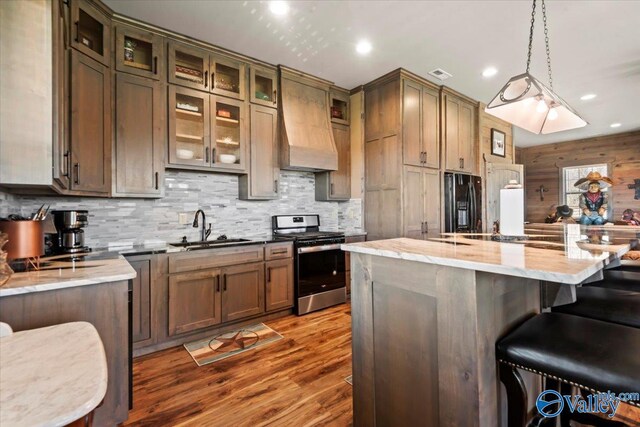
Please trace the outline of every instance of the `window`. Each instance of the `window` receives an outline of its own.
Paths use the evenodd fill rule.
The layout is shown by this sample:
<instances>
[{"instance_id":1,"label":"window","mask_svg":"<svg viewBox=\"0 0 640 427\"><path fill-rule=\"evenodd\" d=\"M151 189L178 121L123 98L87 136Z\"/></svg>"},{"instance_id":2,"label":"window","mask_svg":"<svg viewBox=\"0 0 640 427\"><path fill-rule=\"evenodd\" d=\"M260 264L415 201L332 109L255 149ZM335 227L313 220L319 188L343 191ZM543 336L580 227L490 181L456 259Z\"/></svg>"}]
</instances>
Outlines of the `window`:
<instances>
[{"instance_id":1,"label":"window","mask_svg":"<svg viewBox=\"0 0 640 427\"><path fill-rule=\"evenodd\" d=\"M569 167L564 167L562 174L563 186L562 203L567 205L573 209L573 218L578 219L581 215L581 211L579 207L579 197L585 191L574 187L575 182L579 179L587 176L589 172L593 171L598 172L603 176L608 176L608 168L607 164L595 164L593 165L585 165ZM608 212L605 212L604 217L608 218ZM607 191L607 189L603 189L603 191Z\"/></svg>"}]
</instances>

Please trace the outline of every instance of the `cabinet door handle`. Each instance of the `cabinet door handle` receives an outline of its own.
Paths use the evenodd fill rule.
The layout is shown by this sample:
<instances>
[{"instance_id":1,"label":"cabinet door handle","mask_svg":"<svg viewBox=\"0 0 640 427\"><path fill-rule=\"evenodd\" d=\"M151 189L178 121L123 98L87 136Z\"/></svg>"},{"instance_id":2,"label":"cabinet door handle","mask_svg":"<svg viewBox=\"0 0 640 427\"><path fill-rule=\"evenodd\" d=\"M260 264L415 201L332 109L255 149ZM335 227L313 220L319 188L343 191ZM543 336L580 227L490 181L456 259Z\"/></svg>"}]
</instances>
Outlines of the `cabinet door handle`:
<instances>
[{"instance_id":1,"label":"cabinet door handle","mask_svg":"<svg viewBox=\"0 0 640 427\"><path fill-rule=\"evenodd\" d=\"M427 161L427 152L424 152L424 159L423 163L425 163L426 165Z\"/></svg>"},{"instance_id":2,"label":"cabinet door handle","mask_svg":"<svg viewBox=\"0 0 640 427\"><path fill-rule=\"evenodd\" d=\"M227 292L227 276L225 273L223 276L223 291Z\"/></svg>"},{"instance_id":3,"label":"cabinet door handle","mask_svg":"<svg viewBox=\"0 0 640 427\"><path fill-rule=\"evenodd\" d=\"M267 270L267 278L266 282L269 283L271 282L271 267L268 267Z\"/></svg>"},{"instance_id":4,"label":"cabinet door handle","mask_svg":"<svg viewBox=\"0 0 640 427\"><path fill-rule=\"evenodd\" d=\"M208 71L205 71L204 76L204 87L207 88L208 86Z\"/></svg>"},{"instance_id":5,"label":"cabinet door handle","mask_svg":"<svg viewBox=\"0 0 640 427\"><path fill-rule=\"evenodd\" d=\"M205 163L209 163L209 147L205 147Z\"/></svg>"},{"instance_id":6,"label":"cabinet door handle","mask_svg":"<svg viewBox=\"0 0 640 427\"><path fill-rule=\"evenodd\" d=\"M61 175L64 177L69 178L70 168L70 153L67 149L63 156L64 158L64 163L63 167L65 172Z\"/></svg>"},{"instance_id":7,"label":"cabinet door handle","mask_svg":"<svg viewBox=\"0 0 640 427\"><path fill-rule=\"evenodd\" d=\"M464 158L461 158L461 162L462 162L461 168L464 169Z\"/></svg>"},{"instance_id":8,"label":"cabinet door handle","mask_svg":"<svg viewBox=\"0 0 640 427\"><path fill-rule=\"evenodd\" d=\"M278 193L278 180L276 180L278 179L274 180L274 192L277 193Z\"/></svg>"},{"instance_id":9,"label":"cabinet door handle","mask_svg":"<svg viewBox=\"0 0 640 427\"><path fill-rule=\"evenodd\" d=\"M76 31L75 34L75 39L76 43L79 43L79 21L76 21L75 24Z\"/></svg>"},{"instance_id":10,"label":"cabinet door handle","mask_svg":"<svg viewBox=\"0 0 640 427\"><path fill-rule=\"evenodd\" d=\"M216 148L212 148L211 153L211 163L214 164L216 163Z\"/></svg>"},{"instance_id":11,"label":"cabinet door handle","mask_svg":"<svg viewBox=\"0 0 640 427\"><path fill-rule=\"evenodd\" d=\"M273 104L276 104L277 102L277 90L274 90L273 93Z\"/></svg>"},{"instance_id":12,"label":"cabinet door handle","mask_svg":"<svg viewBox=\"0 0 640 427\"><path fill-rule=\"evenodd\" d=\"M79 163L75 163L74 167L75 169L75 181L74 179L75 184L79 184L80 176L80 167Z\"/></svg>"},{"instance_id":13,"label":"cabinet door handle","mask_svg":"<svg viewBox=\"0 0 640 427\"><path fill-rule=\"evenodd\" d=\"M428 223L426 220L424 223L424 234L428 234Z\"/></svg>"},{"instance_id":14,"label":"cabinet door handle","mask_svg":"<svg viewBox=\"0 0 640 427\"><path fill-rule=\"evenodd\" d=\"M155 189L158 190L159 188L159 172L155 172Z\"/></svg>"},{"instance_id":15,"label":"cabinet door handle","mask_svg":"<svg viewBox=\"0 0 640 427\"><path fill-rule=\"evenodd\" d=\"M330 189L331 195L334 195L335 193L334 183L331 183L330 185Z\"/></svg>"},{"instance_id":16,"label":"cabinet door handle","mask_svg":"<svg viewBox=\"0 0 640 427\"><path fill-rule=\"evenodd\" d=\"M158 73L158 56L154 56L153 63L154 74L157 75Z\"/></svg>"},{"instance_id":17,"label":"cabinet door handle","mask_svg":"<svg viewBox=\"0 0 640 427\"><path fill-rule=\"evenodd\" d=\"M220 276L216 276L216 290L219 294L220 290Z\"/></svg>"},{"instance_id":18,"label":"cabinet door handle","mask_svg":"<svg viewBox=\"0 0 640 427\"><path fill-rule=\"evenodd\" d=\"M275 250L270 253L273 255L285 254L289 251L287 249L283 249L281 250Z\"/></svg>"},{"instance_id":19,"label":"cabinet door handle","mask_svg":"<svg viewBox=\"0 0 640 427\"><path fill-rule=\"evenodd\" d=\"M214 72L212 72L210 73L211 81L211 85L210 83L211 89L212 89L216 88L214 86L215 82L214 77Z\"/></svg>"}]
</instances>

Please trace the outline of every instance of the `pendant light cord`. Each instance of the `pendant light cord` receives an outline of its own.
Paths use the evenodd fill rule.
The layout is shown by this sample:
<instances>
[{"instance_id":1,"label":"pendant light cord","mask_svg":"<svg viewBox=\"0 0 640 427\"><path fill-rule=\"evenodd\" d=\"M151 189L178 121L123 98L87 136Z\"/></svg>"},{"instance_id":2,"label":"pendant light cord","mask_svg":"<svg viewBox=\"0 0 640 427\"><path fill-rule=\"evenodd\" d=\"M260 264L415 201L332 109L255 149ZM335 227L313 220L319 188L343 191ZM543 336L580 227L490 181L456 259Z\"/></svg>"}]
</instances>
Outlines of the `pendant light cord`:
<instances>
[{"instance_id":1,"label":"pendant light cord","mask_svg":"<svg viewBox=\"0 0 640 427\"><path fill-rule=\"evenodd\" d=\"M544 0L541 0L542 6L543 20L545 39L547 62L549 79L549 83L550 89L554 90L553 89L552 73L550 55L549 41L546 12L546 8ZM533 0L533 4L531 16L531 24L530 29L528 50L526 72L529 73L531 60L532 48L534 29L535 18L536 12L536 0Z\"/></svg>"}]
</instances>

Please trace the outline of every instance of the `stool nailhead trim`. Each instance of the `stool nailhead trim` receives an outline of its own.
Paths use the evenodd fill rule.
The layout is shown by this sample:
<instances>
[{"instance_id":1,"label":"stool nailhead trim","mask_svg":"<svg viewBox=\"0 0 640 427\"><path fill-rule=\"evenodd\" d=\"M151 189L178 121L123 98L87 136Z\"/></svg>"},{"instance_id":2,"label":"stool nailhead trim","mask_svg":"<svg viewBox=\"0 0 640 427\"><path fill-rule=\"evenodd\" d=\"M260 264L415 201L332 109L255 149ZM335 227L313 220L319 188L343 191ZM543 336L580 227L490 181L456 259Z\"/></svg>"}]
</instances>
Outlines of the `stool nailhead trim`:
<instances>
[{"instance_id":1,"label":"stool nailhead trim","mask_svg":"<svg viewBox=\"0 0 640 427\"><path fill-rule=\"evenodd\" d=\"M506 364L510 366L534 373L541 376L551 378L577 387L581 389L587 390L593 393L605 393L572 381L571 381L530 368L503 360L499 358L498 362ZM636 407L640 407L640 402L628 401L624 402Z\"/></svg>"}]
</instances>

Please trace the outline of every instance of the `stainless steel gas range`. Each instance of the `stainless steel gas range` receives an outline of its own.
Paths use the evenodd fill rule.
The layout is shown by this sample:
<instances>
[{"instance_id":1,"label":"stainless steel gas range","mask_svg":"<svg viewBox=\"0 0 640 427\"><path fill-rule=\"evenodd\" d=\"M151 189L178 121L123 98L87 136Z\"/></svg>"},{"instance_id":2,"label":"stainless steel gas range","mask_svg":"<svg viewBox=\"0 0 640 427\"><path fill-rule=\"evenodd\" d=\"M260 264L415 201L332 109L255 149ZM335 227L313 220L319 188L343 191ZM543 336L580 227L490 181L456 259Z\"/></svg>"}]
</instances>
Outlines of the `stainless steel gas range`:
<instances>
[{"instance_id":1,"label":"stainless steel gas range","mask_svg":"<svg viewBox=\"0 0 640 427\"><path fill-rule=\"evenodd\" d=\"M344 254L340 249L340 245L345 242L345 233L320 231L320 220L319 215L280 215L272 217L272 228L274 240L294 240L295 286L296 310L298 316L334 305L346 302L346 290L345 259Z\"/></svg>"}]
</instances>

